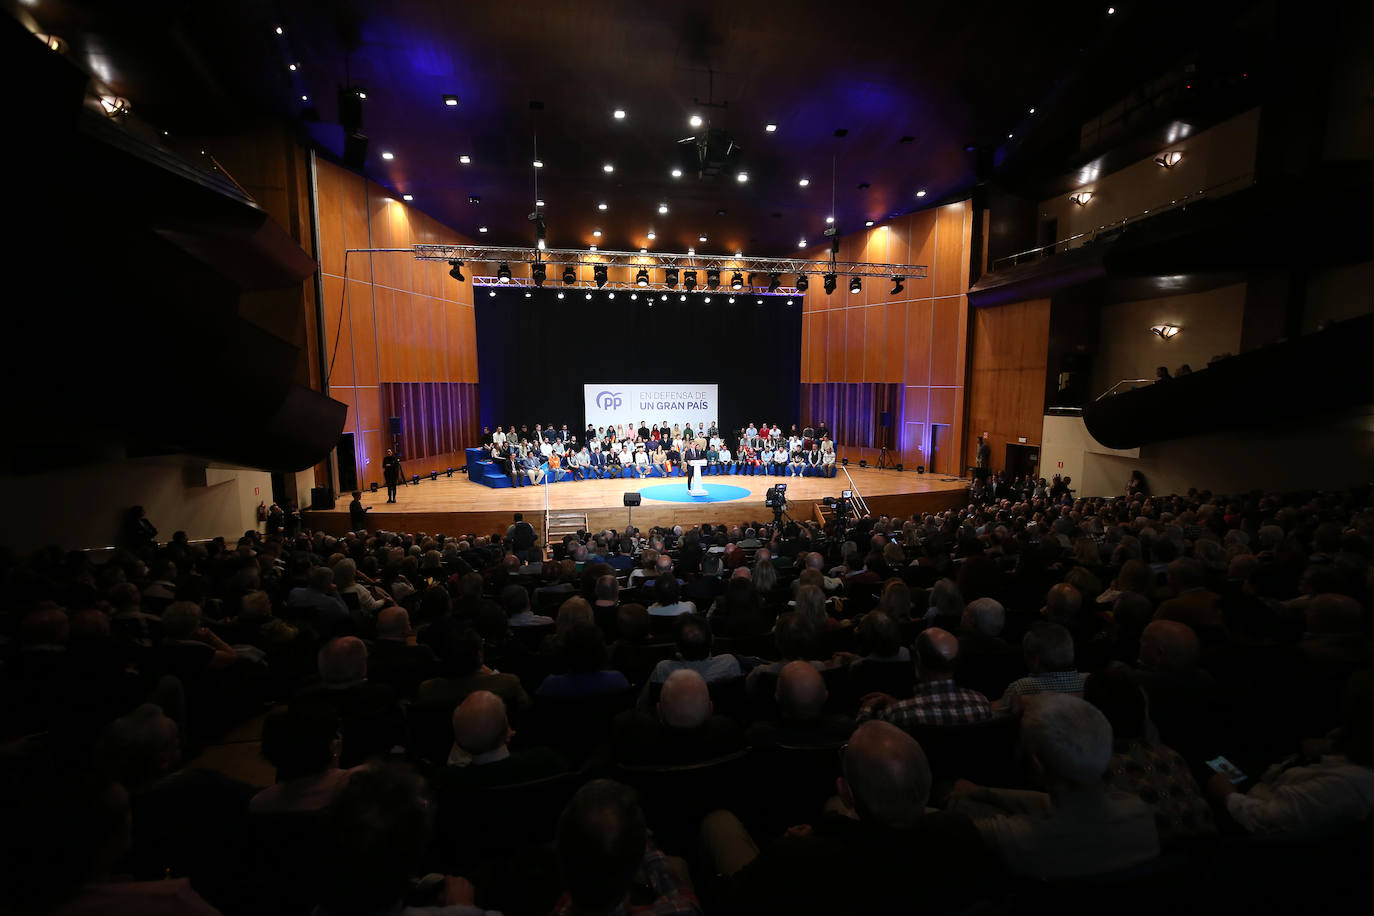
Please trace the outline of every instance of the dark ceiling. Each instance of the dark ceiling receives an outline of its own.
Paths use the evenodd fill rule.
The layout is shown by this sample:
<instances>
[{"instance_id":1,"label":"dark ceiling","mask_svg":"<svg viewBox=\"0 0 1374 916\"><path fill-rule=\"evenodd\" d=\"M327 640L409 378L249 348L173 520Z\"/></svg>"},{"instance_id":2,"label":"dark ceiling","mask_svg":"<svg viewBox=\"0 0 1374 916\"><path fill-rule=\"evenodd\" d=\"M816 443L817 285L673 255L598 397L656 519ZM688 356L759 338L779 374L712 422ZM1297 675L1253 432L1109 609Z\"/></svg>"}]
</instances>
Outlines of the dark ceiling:
<instances>
[{"instance_id":1,"label":"dark ceiling","mask_svg":"<svg viewBox=\"0 0 1374 916\"><path fill-rule=\"evenodd\" d=\"M69 40L73 55L132 101L137 116L170 131L206 137L270 117L291 117L327 153L343 154L336 93L346 84L364 88L363 131L370 139L365 173L459 232L492 244L529 244L535 191L534 148L538 138L538 196L545 201L549 246L787 254L805 237L814 246L833 211L842 231L970 191L979 150L1005 146L1008 135L1034 130L1089 54L1100 60L1148 62L1153 51L1123 25L1130 9L1109 17L1106 3L876 2L862 4L736 0L679 3L524 0L514 3L345 0L188 0L125 4L36 0L24 6L50 30ZM672 177L692 113L729 132L741 149L729 171L714 178ZM1114 73L1099 70L1091 78L1102 90ZM443 105L445 93L460 97L456 109Z\"/></svg>"}]
</instances>

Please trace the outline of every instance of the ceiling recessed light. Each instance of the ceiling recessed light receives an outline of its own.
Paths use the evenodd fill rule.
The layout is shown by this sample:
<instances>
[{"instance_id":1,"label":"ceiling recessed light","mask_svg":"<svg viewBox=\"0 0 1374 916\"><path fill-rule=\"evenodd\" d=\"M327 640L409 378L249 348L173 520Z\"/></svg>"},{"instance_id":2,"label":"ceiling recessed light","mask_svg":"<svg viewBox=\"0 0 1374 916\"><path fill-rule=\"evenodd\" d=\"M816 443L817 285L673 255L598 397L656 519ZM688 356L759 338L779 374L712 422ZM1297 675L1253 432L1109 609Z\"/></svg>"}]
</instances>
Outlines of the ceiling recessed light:
<instances>
[{"instance_id":1,"label":"ceiling recessed light","mask_svg":"<svg viewBox=\"0 0 1374 916\"><path fill-rule=\"evenodd\" d=\"M278 36L283 34L283 28L279 26L275 28L275 32Z\"/></svg>"},{"instance_id":2,"label":"ceiling recessed light","mask_svg":"<svg viewBox=\"0 0 1374 916\"><path fill-rule=\"evenodd\" d=\"M494 290L490 290L492 291L489 291L489 297L493 297L494 298L496 294Z\"/></svg>"},{"instance_id":3,"label":"ceiling recessed light","mask_svg":"<svg viewBox=\"0 0 1374 916\"><path fill-rule=\"evenodd\" d=\"M593 231L593 236L599 238L602 236L601 230L597 229Z\"/></svg>"},{"instance_id":4,"label":"ceiling recessed light","mask_svg":"<svg viewBox=\"0 0 1374 916\"><path fill-rule=\"evenodd\" d=\"M732 296L728 298L728 303L733 304L734 304L736 298Z\"/></svg>"},{"instance_id":5,"label":"ceiling recessed light","mask_svg":"<svg viewBox=\"0 0 1374 916\"><path fill-rule=\"evenodd\" d=\"M527 290L524 294L525 298L530 298L532 297L532 293L528 291Z\"/></svg>"},{"instance_id":6,"label":"ceiling recessed light","mask_svg":"<svg viewBox=\"0 0 1374 916\"><path fill-rule=\"evenodd\" d=\"M366 100L367 96L366 91L359 89L356 94L360 100Z\"/></svg>"},{"instance_id":7,"label":"ceiling recessed light","mask_svg":"<svg viewBox=\"0 0 1374 916\"><path fill-rule=\"evenodd\" d=\"M606 211L608 208L608 204L604 202L598 203L598 210L602 211Z\"/></svg>"},{"instance_id":8,"label":"ceiling recessed light","mask_svg":"<svg viewBox=\"0 0 1374 916\"><path fill-rule=\"evenodd\" d=\"M478 228L479 233L487 233L489 228L484 225Z\"/></svg>"},{"instance_id":9,"label":"ceiling recessed light","mask_svg":"<svg viewBox=\"0 0 1374 916\"><path fill-rule=\"evenodd\" d=\"M799 181L799 187L809 187L809 178L802 177Z\"/></svg>"},{"instance_id":10,"label":"ceiling recessed light","mask_svg":"<svg viewBox=\"0 0 1374 916\"><path fill-rule=\"evenodd\" d=\"M535 168L542 168L544 165L543 161L539 159L534 159L532 162L532 166Z\"/></svg>"},{"instance_id":11,"label":"ceiling recessed light","mask_svg":"<svg viewBox=\"0 0 1374 916\"><path fill-rule=\"evenodd\" d=\"M565 298L565 296L564 292L560 291L557 294L557 298L561 300Z\"/></svg>"},{"instance_id":12,"label":"ceiling recessed light","mask_svg":"<svg viewBox=\"0 0 1374 916\"><path fill-rule=\"evenodd\" d=\"M765 125L765 132L776 132L777 128L777 123L769 123Z\"/></svg>"},{"instance_id":13,"label":"ceiling recessed light","mask_svg":"<svg viewBox=\"0 0 1374 916\"><path fill-rule=\"evenodd\" d=\"M603 172L610 173L614 172L614 165L610 163L604 163L603 166Z\"/></svg>"},{"instance_id":14,"label":"ceiling recessed light","mask_svg":"<svg viewBox=\"0 0 1374 916\"><path fill-rule=\"evenodd\" d=\"M1007 136L1008 139L1012 139L1014 135L1011 133L1010 132Z\"/></svg>"},{"instance_id":15,"label":"ceiling recessed light","mask_svg":"<svg viewBox=\"0 0 1374 916\"><path fill-rule=\"evenodd\" d=\"M874 224L874 220L865 220L865 226L868 227L872 227Z\"/></svg>"},{"instance_id":16,"label":"ceiling recessed light","mask_svg":"<svg viewBox=\"0 0 1374 916\"><path fill-rule=\"evenodd\" d=\"M647 248L643 247L640 250L640 254L647 254Z\"/></svg>"},{"instance_id":17,"label":"ceiling recessed light","mask_svg":"<svg viewBox=\"0 0 1374 916\"><path fill-rule=\"evenodd\" d=\"M656 233L651 230L647 234L646 238L653 241L656 237Z\"/></svg>"},{"instance_id":18,"label":"ceiling recessed light","mask_svg":"<svg viewBox=\"0 0 1374 916\"><path fill-rule=\"evenodd\" d=\"M381 154L383 159L389 161L394 159L394 153L389 151L385 151Z\"/></svg>"},{"instance_id":19,"label":"ceiling recessed light","mask_svg":"<svg viewBox=\"0 0 1374 916\"><path fill-rule=\"evenodd\" d=\"M749 176L747 171L741 171L737 173L737 181L743 183L749 181Z\"/></svg>"},{"instance_id":20,"label":"ceiling recessed light","mask_svg":"<svg viewBox=\"0 0 1374 916\"><path fill-rule=\"evenodd\" d=\"M412 194L403 194L401 198L405 201L413 201L414 198Z\"/></svg>"},{"instance_id":21,"label":"ceiling recessed light","mask_svg":"<svg viewBox=\"0 0 1374 916\"><path fill-rule=\"evenodd\" d=\"M295 72L298 68L297 63L290 63L289 66L289 70Z\"/></svg>"},{"instance_id":22,"label":"ceiling recessed light","mask_svg":"<svg viewBox=\"0 0 1374 916\"><path fill-rule=\"evenodd\" d=\"M470 155L463 154L459 156L459 160L460 164L471 164L471 159Z\"/></svg>"},{"instance_id":23,"label":"ceiling recessed light","mask_svg":"<svg viewBox=\"0 0 1374 916\"><path fill-rule=\"evenodd\" d=\"M689 247L687 252L689 256L694 256L695 254L695 249Z\"/></svg>"},{"instance_id":24,"label":"ceiling recessed light","mask_svg":"<svg viewBox=\"0 0 1374 916\"><path fill-rule=\"evenodd\" d=\"M681 299L679 300L684 302L687 301L687 295L685 294L681 294L679 298Z\"/></svg>"},{"instance_id":25,"label":"ceiling recessed light","mask_svg":"<svg viewBox=\"0 0 1374 916\"><path fill-rule=\"evenodd\" d=\"M666 214L669 212L668 205L665 203L660 203L657 211L661 214Z\"/></svg>"},{"instance_id":26,"label":"ceiling recessed light","mask_svg":"<svg viewBox=\"0 0 1374 916\"><path fill-rule=\"evenodd\" d=\"M694 128L701 126L703 122L701 116L693 114L689 119L689 125Z\"/></svg>"},{"instance_id":27,"label":"ceiling recessed light","mask_svg":"<svg viewBox=\"0 0 1374 916\"><path fill-rule=\"evenodd\" d=\"M585 299L589 300L593 298L592 293L588 291L585 295Z\"/></svg>"},{"instance_id":28,"label":"ceiling recessed light","mask_svg":"<svg viewBox=\"0 0 1374 916\"><path fill-rule=\"evenodd\" d=\"M459 99L457 95L449 94L445 94L443 97L444 106L449 107L457 107L459 104Z\"/></svg>"},{"instance_id":29,"label":"ceiling recessed light","mask_svg":"<svg viewBox=\"0 0 1374 916\"><path fill-rule=\"evenodd\" d=\"M703 242L703 243L707 241L707 236L703 234L699 236L699 242Z\"/></svg>"},{"instance_id":30,"label":"ceiling recessed light","mask_svg":"<svg viewBox=\"0 0 1374 916\"><path fill-rule=\"evenodd\" d=\"M626 116L626 112L622 109L618 108L614 110L613 115L614 118L623 120Z\"/></svg>"},{"instance_id":31,"label":"ceiling recessed light","mask_svg":"<svg viewBox=\"0 0 1374 916\"><path fill-rule=\"evenodd\" d=\"M878 228L885 231L889 229L889 225L885 224Z\"/></svg>"},{"instance_id":32,"label":"ceiling recessed light","mask_svg":"<svg viewBox=\"0 0 1374 916\"><path fill-rule=\"evenodd\" d=\"M303 101L308 101L308 96L303 94L301 97L302 102Z\"/></svg>"},{"instance_id":33,"label":"ceiling recessed light","mask_svg":"<svg viewBox=\"0 0 1374 916\"><path fill-rule=\"evenodd\" d=\"M1109 15L1113 15L1116 11L1114 7L1108 7L1107 10L1107 14Z\"/></svg>"},{"instance_id":34,"label":"ceiling recessed light","mask_svg":"<svg viewBox=\"0 0 1374 916\"><path fill-rule=\"evenodd\" d=\"M1036 109L1033 107L1029 109L1028 113L1032 115L1036 113Z\"/></svg>"},{"instance_id":35,"label":"ceiling recessed light","mask_svg":"<svg viewBox=\"0 0 1374 916\"><path fill-rule=\"evenodd\" d=\"M709 296L704 296L703 300L706 304L711 302L711 297Z\"/></svg>"},{"instance_id":36,"label":"ceiling recessed light","mask_svg":"<svg viewBox=\"0 0 1374 916\"><path fill-rule=\"evenodd\" d=\"M597 246L594 244L589 246L589 250L592 251L597 251Z\"/></svg>"},{"instance_id":37,"label":"ceiling recessed light","mask_svg":"<svg viewBox=\"0 0 1374 916\"><path fill-rule=\"evenodd\" d=\"M682 170L679 168L675 168L671 170L671 176L674 178L678 178L682 176Z\"/></svg>"},{"instance_id":38,"label":"ceiling recessed light","mask_svg":"<svg viewBox=\"0 0 1374 916\"><path fill-rule=\"evenodd\" d=\"M916 192L916 197L923 198L927 194L926 190L922 189Z\"/></svg>"},{"instance_id":39,"label":"ceiling recessed light","mask_svg":"<svg viewBox=\"0 0 1374 916\"><path fill-rule=\"evenodd\" d=\"M798 247L801 248L805 248L807 244L806 240L807 239L803 238L799 240Z\"/></svg>"},{"instance_id":40,"label":"ceiling recessed light","mask_svg":"<svg viewBox=\"0 0 1374 916\"><path fill-rule=\"evenodd\" d=\"M833 224L835 220L833 216L826 216L826 224Z\"/></svg>"}]
</instances>

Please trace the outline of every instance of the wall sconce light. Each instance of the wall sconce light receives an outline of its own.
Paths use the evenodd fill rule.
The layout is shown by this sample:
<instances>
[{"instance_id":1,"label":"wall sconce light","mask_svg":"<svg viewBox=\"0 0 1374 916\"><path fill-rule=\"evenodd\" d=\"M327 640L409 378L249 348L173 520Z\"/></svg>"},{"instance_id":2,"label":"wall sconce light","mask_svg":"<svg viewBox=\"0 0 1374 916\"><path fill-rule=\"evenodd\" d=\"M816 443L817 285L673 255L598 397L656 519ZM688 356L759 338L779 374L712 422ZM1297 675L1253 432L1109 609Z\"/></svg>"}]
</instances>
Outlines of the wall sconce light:
<instances>
[{"instance_id":1,"label":"wall sconce light","mask_svg":"<svg viewBox=\"0 0 1374 916\"><path fill-rule=\"evenodd\" d=\"M101 96L99 100L102 111L110 118L119 118L129 113L130 107L129 103L125 98L109 95Z\"/></svg>"},{"instance_id":2,"label":"wall sconce light","mask_svg":"<svg viewBox=\"0 0 1374 916\"><path fill-rule=\"evenodd\" d=\"M1166 325L1160 325L1150 327L1150 332L1158 335L1161 339L1166 340L1171 339L1179 333L1180 328L1176 326Z\"/></svg>"},{"instance_id":3,"label":"wall sconce light","mask_svg":"<svg viewBox=\"0 0 1374 916\"><path fill-rule=\"evenodd\" d=\"M1177 151L1172 151L1163 154L1155 158L1155 162L1162 167L1169 169L1173 167L1181 160L1182 156L1181 152Z\"/></svg>"},{"instance_id":4,"label":"wall sconce light","mask_svg":"<svg viewBox=\"0 0 1374 916\"><path fill-rule=\"evenodd\" d=\"M1094 194L1090 191L1079 191L1069 197L1073 203L1080 207L1086 205L1092 198Z\"/></svg>"}]
</instances>

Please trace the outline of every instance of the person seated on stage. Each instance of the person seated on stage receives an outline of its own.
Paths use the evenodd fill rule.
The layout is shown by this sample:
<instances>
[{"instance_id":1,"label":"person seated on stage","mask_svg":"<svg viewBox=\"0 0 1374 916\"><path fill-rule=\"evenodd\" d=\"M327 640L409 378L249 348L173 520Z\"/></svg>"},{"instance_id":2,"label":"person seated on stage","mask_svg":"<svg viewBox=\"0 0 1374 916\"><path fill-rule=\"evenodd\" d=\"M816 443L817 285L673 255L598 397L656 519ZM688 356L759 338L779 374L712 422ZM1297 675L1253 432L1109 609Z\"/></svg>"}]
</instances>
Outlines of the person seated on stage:
<instances>
[{"instance_id":1,"label":"person seated on stage","mask_svg":"<svg viewBox=\"0 0 1374 916\"><path fill-rule=\"evenodd\" d=\"M683 436L681 425L674 423L671 429L671 439L681 440Z\"/></svg>"},{"instance_id":2,"label":"person seated on stage","mask_svg":"<svg viewBox=\"0 0 1374 916\"><path fill-rule=\"evenodd\" d=\"M803 455L799 445L796 449L792 449L788 468L789 476L793 476L802 477L806 466L806 459Z\"/></svg>"},{"instance_id":3,"label":"person seated on stage","mask_svg":"<svg viewBox=\"0 0 1374 916\"><path fill-rule=\"evenodd\" d=\"M786 476L788 463L790 457L786 448L779 440L774 439L773 464L773 473L777 476Z\"/></svg>"},{"instance_id":4,"label":"person seated on stage","mask_svg":"<svg viewBox=\"0 0 1374 916\"><path fill-rule=\"evenodd\" d=\"M679 445L675 442L670 447L666 453L664 462L665 468L665 476L671 476L675 470L682 471L682 453Z\"/></svg>"},{"instance_id":5,"label":"person seated on stage","mask_svg":"<svg viewBox=\"0 0 1374 916\"><path fill-rule=\"evenodd\" d=\"M566 476L566 472L562 468L562 458L558 453L554 452L547 456L548 468L548 475L551 482L560 482Z\"/></svg>"},{"instance_id":6,"label":"person seated on stage","mask_svg":"<svg viewBox=\"0 0 1374 916\"><path fill-rule=\"evenodd\" d=\"M717 462L717 473L722 474L731 474L735 472L734 464L730 450L723 443L719 446Z\"/></svg>"},{"instance_id":7,"label":"person seated on stage","mask_svg":"<svg viewBox=\"0 0 1374 916\"><path fill-rule=\"evenodd\" d=\"M590 467L590 457L586 447L580 447L569 457L570 472L575 480L585 480L589 476L588 472Z\"/></svg>"},{"instance_id":8,"label":"person seated on stage","mask_svg":"<svg viewBox=\"0 0 1374 916\"><path fill-rule=\"evenodd\" d=\"M568 444L566 440L558 438L551 443L553 453L563 458L567 456L568 452Z\"/></svg>"},{"instance_id":9,"label":"person seated on stage","mask_svg":"<svg viewBox=\"0 0 1374 916\"><path fill-rule=\"evenodd\" d=\"M634 466L637 476L642 479L650 474L651 467L648 451L642 446L636 448L634 455Z\"/></svg>"},{"instance_id":10,"label":"person seated on stage","mask_svg":"<svg viewBox=\"0 0 1374 916\"><path fill-rule=\"evenodd\" d=\"M718 473L720 462L719 448L716 446L709 446L706 452L706 458L707 464L703 471L708 474L714 474Z\"/></svg>"},{"instance_id":11,"label":"person seated on stage","mask_svg":"<svg viewBox=\"0 0 1374 916\"><path fill-rule=\"evenodd\" d=\"M743 475L752 476L757 473L759 462L757 454L748 442L741 442L736 463L735 473Z\"/></svg>"},{"instance_id":12,"label":"person seated on stage","mask_svg":"<svg viewBox=\"0 0 1374 916\"><path fill-rule=\"evenodd\" d=\"M813 442L808 450L805 454L806 467L813 476L821 473L822 467L823 454L817 444Z\"/></svg>"},{"instance_id":13,"label":"person seated on stage","mask_svg":"<svg viewBox=\"0 0 1374 916\"><path fill-rule=\"evenodd\" d=\"M724 444L723 440L716 429L713 424L709 432L708 441L708 445L719 450Z\"/></svg>"},{"instance_id":14,"label":"person seated on stage","mask_svg":"<svg viewBox=\"0 0 1374 916\"><path fill-rule=\"evenodd\" d=\"M743 435L747 438L752 439L759 435L758 428L751 422L743 432Z\"/></svg>"},{"instance_id":15,"label":"person seated on stage","mask_svg":"<svg viewBox=\"0 0 1374 916\"><path fill-rule=\"evenodd\" d=\"M543 439L538 443L537 448L538 453L542 459L546 462L553 453L553 445L551 441L547 439Z\"/></svg>"},{"instance_id":16,"label":"person seated on stage","mask_svg":"<svg viewBox=\"0 0 1374 916\"><path fill-rule=\"evenodd\" d=\"M690 424L690 423L684 425L682 435L682 439L685 441L695 438L694 432Z\"/></svg>"},{"instance_id":17,"label":"person seated on stage","mask_svg":"<svg viewBox=\"0 0 1374 916\"><path fill-rule=\"evenodd\" d=\"M836 454L832 442L828 439L823 439L821 449L821 458L822 476L830 478L835 477L837 472L836 461Z\"/></svg>"},{"instance_id":18,"label":"person seated on stage","mask_svg":"<svg viewBox=\"0 0 1374 916\"><path fill-rule=\"evenodd\" d=\"M658 471L659 476L668 477L667 459L668 451L664 448L660 448L652 451L650 455L650 462L652 467Z\"/></svg>"},{"instance_id":19,"label":"person seated on stage","mask_svg":"<svg viewBox=\"0 0 1374 916\"><path fill-rule=\"evenodd\" d=\"M774 442L776 445L783 437L783 431L780 426L775 424L770 427L769 436Z\"/></svg>"},{"instance_id":20,"label":"person seated on stage","mask_svg":"<svg viewBox=\"0 0 1374 916\"><path fill-rule=\"evenodd\" d=\"M543 483L545 479L545 472L540 462L535 456L534 452L527 452L521 460L521 466L530 484L537 485Z\"/></svg>"}]
</instances>

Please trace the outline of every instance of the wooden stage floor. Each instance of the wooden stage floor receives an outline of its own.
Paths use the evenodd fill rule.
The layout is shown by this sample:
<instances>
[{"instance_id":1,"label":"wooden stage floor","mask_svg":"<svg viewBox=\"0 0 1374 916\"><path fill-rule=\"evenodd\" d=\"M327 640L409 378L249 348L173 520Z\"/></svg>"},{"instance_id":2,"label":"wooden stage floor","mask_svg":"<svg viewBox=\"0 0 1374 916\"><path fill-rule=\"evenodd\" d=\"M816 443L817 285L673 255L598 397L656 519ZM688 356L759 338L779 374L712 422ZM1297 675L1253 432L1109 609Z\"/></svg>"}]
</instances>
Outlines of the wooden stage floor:
<instances>
[{"instance_id":1,"label":"wooden stage floor","mask_svg":"<svg viewBox=\"0 0 1374 916\"><path fill-rule=\"evenodd\" d=\"M363 493L362 503L370 508L368 530L488 534L506 529L514 512L520 512L542 535L546 491L551 515L585 516L588 530L623 529L631 517L636 527L730 523L771 520L771 511L764 506L764 492L775 483L787 483L788 515L797 520L815 518L815 506L826 496L837 496L851 484L842 471L835 478L722 475L705 477L705 484L739 487L749 492L734 500L705 503L667 502L646 499L631 511L623 506L623 493L665 484L685 484L685 478L593 480L515 489L493 489L470 481L461 473L398 488L397 504L387 504L385 489ZM940 475L849 467L853 483L874 514L910 515L915 512L932 512L967 504L968 480ZM340 535L348 529L347 493L334 510L305 512L305 526Z\"/></svg>"}]
</instances>

